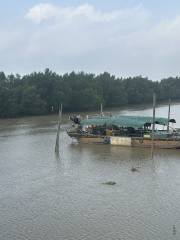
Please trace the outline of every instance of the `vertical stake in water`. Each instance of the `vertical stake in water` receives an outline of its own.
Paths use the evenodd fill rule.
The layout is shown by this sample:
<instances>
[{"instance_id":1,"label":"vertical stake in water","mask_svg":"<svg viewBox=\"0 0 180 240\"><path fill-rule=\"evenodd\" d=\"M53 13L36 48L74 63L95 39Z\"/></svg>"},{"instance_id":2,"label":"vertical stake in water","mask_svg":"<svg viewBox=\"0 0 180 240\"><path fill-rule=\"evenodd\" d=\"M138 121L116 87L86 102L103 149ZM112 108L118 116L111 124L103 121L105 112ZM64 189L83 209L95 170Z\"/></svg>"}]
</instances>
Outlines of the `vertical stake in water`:
<instances>
[{"instance_id":1,"label":"vertical stake in water","mask_svg":"<svg viewBox=\"0 0 180 240\"><path fill-rule=\"evenodd\" d=\"M103 104L101 102L101 112L100 113L102 118L103 114Z\"/></svg>"},{"instance_id":2,"label":"vertical stake in water","mask_svg":"<svg viewBox=\"0 0 180 240\"><path fill-rule=\"evenodd\" d=\"M171 109L171 99L169 99L169 103L168 114L168 123L167 130L169 133L170 126L169 128L170 123L170 119Z\"/></svg>"},{"instance_id":3,"label":"vertical stake in water","mask_svg":"<svg viewBox=\"0 0 180 240\"><path fill-rule=\"evenodd\" d=\"M55 152L55 153L59 154L59 140L60 130L62 118L62 103L61 106L59 110L59 113L58 126L56 139Z\"/></svg>"},{"instance_id":4,"label":"vertical stake in water","mask_svg":"<svg viewBox=\"0 0 180 240\"><path fill-rule=\"evenodd\" d=\"M153 93L153 120L152 135L152 139L151 152L151 156L153 160L154 154L154 141L155 127L155 114L156 100L156 95L157 94Z\"/></svg>"}]
</instances>

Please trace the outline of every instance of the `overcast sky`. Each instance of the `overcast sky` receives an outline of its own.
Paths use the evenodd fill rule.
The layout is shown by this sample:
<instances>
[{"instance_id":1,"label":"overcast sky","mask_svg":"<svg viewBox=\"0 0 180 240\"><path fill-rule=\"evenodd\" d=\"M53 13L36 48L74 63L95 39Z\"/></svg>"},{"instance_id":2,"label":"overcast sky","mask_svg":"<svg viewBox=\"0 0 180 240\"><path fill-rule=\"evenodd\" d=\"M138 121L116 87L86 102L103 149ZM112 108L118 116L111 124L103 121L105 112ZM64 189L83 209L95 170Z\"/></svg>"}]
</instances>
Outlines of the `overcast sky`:
<instances>
[{"instance_id":1,"label":"overcast sky","mask_svg":"<svg viewBox=\"0 0 180 240\"><path fill-rule=\"evenodd\" d=\"M37 71L43 70L47 67L54 71L61 73L76 71L81 71L97 73L107 71L118 76L132 76L143 75L155 80L170 76L177 76L180 72L180 0L174 0L89 0L85 1L79 0L54 0L44 1L30 0L26 1L22 0L0 0L0 69L8 73L18 73L22 74Z\"/></svg>"}]
</instances>

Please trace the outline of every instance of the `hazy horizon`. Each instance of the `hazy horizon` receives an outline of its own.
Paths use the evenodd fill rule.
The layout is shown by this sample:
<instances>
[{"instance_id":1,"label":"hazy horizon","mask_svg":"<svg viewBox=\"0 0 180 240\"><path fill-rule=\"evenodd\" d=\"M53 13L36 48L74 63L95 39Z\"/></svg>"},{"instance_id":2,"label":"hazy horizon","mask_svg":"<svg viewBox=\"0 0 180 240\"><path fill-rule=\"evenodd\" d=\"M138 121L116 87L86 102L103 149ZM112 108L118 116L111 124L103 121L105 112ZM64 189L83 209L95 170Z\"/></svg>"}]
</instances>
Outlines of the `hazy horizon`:
<instances>
[{"instance_id":1,"label":"hazy horizon","mask_svg":"<svg viewBox=\"0 0 180 240\"><path fill-rule=\"evenodd\" d=\"M131 75L123 76L119 76L110 72L108 72L106 71L97 73L93 72L88 72L87 70L87 72L82 70L76 71L73 70L68 72L59 72L54 70L47 67L48 68L38 70L37 68L37 70L33 70L30 72L26 72L22 73L18 72L6 72L2 70L4 69L0 69L0 71L5 72L3 73L7 76L12 74L14 75L18 74L22 77L26 75L29 75L35 72L37 73L39 72L43 72L41 73L45 72L46 69L48 69L53 72L54 72L59 75L62 76L66 74L71 74L73 72L76 74L83 72L86 74L92 74L96 76L101 75L99 74L104 74L106 72L110 74L111 76L115 76L115 78L120 78L118 79L123 78L121 79L134 78L139 77L146 78L151 81L160 81L164 79L180 77L179 75L169 76L163 78L157 79L152 79L149 77L144 75L144 76L140 74L139 75L129 76Z\"/></svg>"}]
</instances>

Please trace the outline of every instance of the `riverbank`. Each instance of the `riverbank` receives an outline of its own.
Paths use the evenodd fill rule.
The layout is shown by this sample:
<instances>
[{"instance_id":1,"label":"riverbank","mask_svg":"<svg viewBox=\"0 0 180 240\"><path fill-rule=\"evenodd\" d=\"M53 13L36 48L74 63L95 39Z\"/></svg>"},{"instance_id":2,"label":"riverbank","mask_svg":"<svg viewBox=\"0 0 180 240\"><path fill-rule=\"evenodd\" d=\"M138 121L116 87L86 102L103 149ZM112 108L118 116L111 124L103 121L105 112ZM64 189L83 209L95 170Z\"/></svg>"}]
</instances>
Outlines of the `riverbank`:
<instances>
[{"instance_id":1,"label":"riverbank","mask_svg":"<svg viewBox=\"0 0 180 240\"><path fill-rule=\"evenodd\" d=\"M105 108L123 107L128 105L146 103L151 105L153 92L156 92L158 102L167 101L170 96L174 100L180 99L180 78L169 78L154 82L144 77L140 76L124 78L118 78L106 72L98 75L83 72L77 73L73 72L65 75L59 75L47 69L43 72L35 72L24 76L14 75L7 76L2 72L0 72L0 117L4 118L24 116L31 116L49 114L58 112L59 104L63 102L64 111L76 112L83 111L94 111L99 109L100 102L101 104L102 102Z\"/></svg>"},{"instance_id":2,"label":"riverbank","mask_svg":"<svg viewBox=\"0 0 180 240\"><path fill-rule=\"evenodd\" d=\"M112 113L120 111L121 112L128 110L132 110L132 111L136 109L137 110L152 109L152 103L147 103L143 104L130 104L118 107L110 108L104 108L103 111L106 112L112 112ZM73 115L78 115L76 114L85 115L83 116L88 115L95 114L100 112L100 107L99 105L99 109L97 109L86 111L64 111L63 109L63 114L68 117L68 116ZM0 120L7 119L5 120L16 119L26 118L37 117L44 117L53 116L57 116L58 112L54 113L48 114L30 115L27 115L14 117L0 118ZM168 106L168 101L162 101L158 103L157 102L156 108L164 107ZM173 106L174 105L179 105L180 103L180 101L174 101L170 104ZM161 117L165 117L167 116L163 116ZM151 117L151 114L150 115Z\"/></svg>"}]
</instances>

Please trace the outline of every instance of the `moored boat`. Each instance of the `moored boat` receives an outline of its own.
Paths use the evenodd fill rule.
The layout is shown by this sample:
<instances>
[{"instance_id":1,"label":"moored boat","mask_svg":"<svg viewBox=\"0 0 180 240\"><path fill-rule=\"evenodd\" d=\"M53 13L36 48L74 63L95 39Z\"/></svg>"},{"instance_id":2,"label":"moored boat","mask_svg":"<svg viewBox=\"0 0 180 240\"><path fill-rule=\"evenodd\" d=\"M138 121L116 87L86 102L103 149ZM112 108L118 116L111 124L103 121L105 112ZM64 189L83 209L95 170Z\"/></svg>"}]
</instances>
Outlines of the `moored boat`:
<instances>
[{"instance_id":1,"label":"moored boat","mask_svg":"<svg viewBox=\"0 0 180 240\"><path fill-rule=\"evenodd\" d=\"M173 119L161 118L155 118L154 121L152 117L132 116L124 116L120 115L112 116L104 116L101 115L97 116L87 117L86 119L74 118L70 118L74 123L72 128L68 129L67 132L70 137L76 139L80 142L87 143L95 143L117 145L121 146L142 147L152 147L152 137L153 139L153 144L155 148L174 149L180 149L180 134L179 130L174 128L173 126L169 128L169 123L172 123L172 125L177 122ZM152 125L155 124L155 130L153 134L152 130Z\"/></svg>"}]
</instances>

